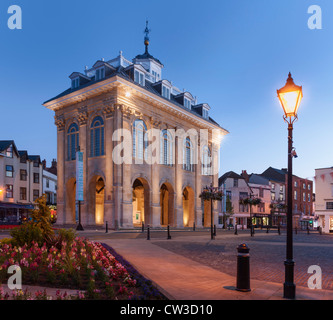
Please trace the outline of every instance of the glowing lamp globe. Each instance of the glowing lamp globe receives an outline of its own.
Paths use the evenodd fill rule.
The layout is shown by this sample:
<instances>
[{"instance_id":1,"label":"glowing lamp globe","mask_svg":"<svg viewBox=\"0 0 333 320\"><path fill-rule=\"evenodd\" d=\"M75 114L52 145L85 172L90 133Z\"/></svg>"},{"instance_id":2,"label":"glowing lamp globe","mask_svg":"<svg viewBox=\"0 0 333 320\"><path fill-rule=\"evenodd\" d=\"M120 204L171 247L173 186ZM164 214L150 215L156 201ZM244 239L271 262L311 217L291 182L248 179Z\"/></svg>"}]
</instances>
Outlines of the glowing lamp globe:
<instances>
[{"instance_id":1,"label":"glowing lamp globe","mask_svg":"<svg viewBox=\"0 0 333 320\"><path fill-rule=\"evenodd\" d=\"M302 88L302 86L297 86L294 82L290 72L285 86L277 91L278 97L283 108L286 117L295 117L297 116L297 112L301 101L303 97Z\"/></svg>"}]
</instances>

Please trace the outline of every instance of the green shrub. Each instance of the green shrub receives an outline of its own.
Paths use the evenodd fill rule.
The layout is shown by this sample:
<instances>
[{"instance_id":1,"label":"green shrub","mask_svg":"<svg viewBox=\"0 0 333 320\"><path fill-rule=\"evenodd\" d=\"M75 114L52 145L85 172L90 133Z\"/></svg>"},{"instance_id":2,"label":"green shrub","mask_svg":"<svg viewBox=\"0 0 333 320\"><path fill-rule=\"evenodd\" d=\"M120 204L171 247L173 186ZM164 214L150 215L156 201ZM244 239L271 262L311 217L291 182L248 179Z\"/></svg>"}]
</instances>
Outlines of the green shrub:
<instances>
[{"instance_id":1,"label":"green shrub","mask_svg":"<svg viewBox=\"0 0 333 320\"><path fill-rule=\"evenodd\" d=\"M74 240L76 237L76 233L74 229L61 229L57 231L58 235L58 239L57 240L61 242L63 241L70 245Z\"/></svg>"},{"instance_id":2,"label":"green shrub","mask_svg":"<svg viewBox=\"0 0 333 320\"><path fill-rule=\"evenodd\" d=\"M31 247L32 241L36 242L40 246L42 246L44 241L42 230L38 227L34 225L29 223L24 223L20 228L12 229L10 233L13 238L11 241L12 244L18 246L23 246L26 244Z\"/></svg>"},{"instance_id":3,"label":"green shrub","mask_svg":"<svg viewBox=\"0 0 333 320\"><path fill-rule=\"evenodd\" d=\"M12 239L10 238L4 238L0 240L0 247L3 245L7 244L8 245L13 243Z\"/></svg>"}]
</instances>

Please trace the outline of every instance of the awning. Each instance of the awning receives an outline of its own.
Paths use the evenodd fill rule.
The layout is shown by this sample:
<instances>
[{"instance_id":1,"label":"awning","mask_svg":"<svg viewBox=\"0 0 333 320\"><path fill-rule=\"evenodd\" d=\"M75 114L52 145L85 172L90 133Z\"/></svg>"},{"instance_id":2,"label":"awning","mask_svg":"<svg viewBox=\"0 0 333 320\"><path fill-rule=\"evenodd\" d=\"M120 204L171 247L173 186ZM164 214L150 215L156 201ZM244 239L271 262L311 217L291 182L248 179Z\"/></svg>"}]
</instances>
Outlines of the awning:
<instances>
[{"instance_id":1,"label":"awning","mask_svg":"<svg viewBox=\"0 0 333 320\"><path fill-rule=\"evenodd\" d=\"M0 202L0 208L7 209L30 209L30 210L34 209L34 205L30 204L24 204L10 203Z\"/></svg>"}]
</instances>

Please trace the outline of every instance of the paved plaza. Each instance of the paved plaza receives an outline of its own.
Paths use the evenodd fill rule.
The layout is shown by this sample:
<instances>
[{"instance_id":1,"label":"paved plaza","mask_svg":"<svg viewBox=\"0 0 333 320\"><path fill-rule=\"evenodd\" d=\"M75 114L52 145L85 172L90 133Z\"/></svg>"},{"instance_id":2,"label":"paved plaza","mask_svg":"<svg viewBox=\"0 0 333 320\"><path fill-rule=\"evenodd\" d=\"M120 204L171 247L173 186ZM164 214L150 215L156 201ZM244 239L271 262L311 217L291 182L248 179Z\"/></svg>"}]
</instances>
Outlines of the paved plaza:
<instances>
[{"instance_id":1,"label":"paved plaza","mask_svg":"<svg viewBox=\"0 0 333 320\"><path fill-rule=\"evenodd\" d=\"M143 275L154 282L165 295L171 299L182 300L192 300L267 299L280 300L283 296L284 268L286 237L285 231L279 236L276 230L267 233L263 230L257 230L252 238L247 230L239 230L236 236L233 230L218 230L215 240L211 240L209 231L198 230L194 232L190 230L185 231L171 230L171 240L167 240L167 232L163 230L152 230L150 234L150 240L147 240L147 232L143 233L139 230L110 231L106 234L104 230L86 230L78 234L80 236L105 243L112 247L127 260ZM297 299L326 299L333 300L333 235L308 234L303 231L293 235L294 241L295 278ZM250 247L251 293L242 293L234 290L236 285L237 247L240 243L245 243ZM307 288L307 283L311 274L306 273L311 265L319 265L322 270L322 290L311 290ZM5 237L7 233L1 233L0 237Z\"/></svg>"},{"instance_id":2,"label":"paved plaza","mask_svg":"<svg viewBox=\"0 0 333 320\"><path fill-rule=\"evenodd\" d=\"M239 230L238 235L234 235L234 231L218 230L215 240L211 240L209 231L175 231L171 231L172 240L167 240L167 231L152 231L148 241L145 234L138 232L126 232L107 234L86 232L88 237L108 243L133 264L143 273L150 272L147 264L153 265L157 272L156 279L162 278L157 273L166 275L166 286L171 277L172 261L176 263L184 259L183 263L187 265L184 271L180 265L174 269L176 274L182 272L187 273L190 267L199 268L200 271L193 271L191 279L183 280L189 282L197 282L201 280L201 271L200 266L211 273L226 280L229 285L223 286L226 288L235 285L237 258L237 246L242 243L246 243L250 247L251 277L251 286L256 286L256 289L270 286L269 294L264 290L264 296L258 296L254 298L272 298L276 299L282 296L282 285L284 281L284 264L286 247L286 234L283 230L280 236L275 229L267 233L263 230L257 230L254 236L250 236L248 230ZM319 291L333 298L333 235L321 235L315 232L299 232L293 235L294 241L295 281L298 293L306 291L309 295L303 299L322 299L323 295L319 297ZM313 265L319 265L322 270L322 290L309 290L307 284L309 277L308 268ZM219 293L221 299L236 299L251 298L251 295L236 294L229 292ZM211 292L216 285L212 279L206 279L206 285L211 284ZM179 286L176 293L178 298L183 296L177 294L183 290ZM199 294L202 299L206 298ZM138 266L142 261L142 266Z\"/></svg>"}]
</instances>

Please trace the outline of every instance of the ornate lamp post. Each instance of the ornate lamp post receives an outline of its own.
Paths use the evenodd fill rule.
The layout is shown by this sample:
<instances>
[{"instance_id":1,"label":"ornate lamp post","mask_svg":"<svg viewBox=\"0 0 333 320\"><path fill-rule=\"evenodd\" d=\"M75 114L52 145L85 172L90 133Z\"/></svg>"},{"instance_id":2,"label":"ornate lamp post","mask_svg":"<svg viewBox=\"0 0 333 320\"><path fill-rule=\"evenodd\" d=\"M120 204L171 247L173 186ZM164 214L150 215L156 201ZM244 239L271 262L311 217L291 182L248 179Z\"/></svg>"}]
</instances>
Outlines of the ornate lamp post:
<instances>
[{"instance_id":1,"label":"ornate lamp post","mask_svg":"<svg viewBox=\"0 0 333 320\"><path fill-rule=\"evenodd\" d=\"M302 86L295 85L290 72L285 86L277 91L278 97L283 108L285 114L283 118L288 125L288 156L287 197L287 236L286 251L285 272L284 294L284 298L295 299L296 286L294 283L294 272L293 249L293 239L292 226L293 222L292 211L293 202L292 195L292 158L294 157L293 148L293 123L298 119L297 114L298 109L303 96L302 90Z\"/></svg>"},{"instance_id":2,"label":"ornate lamp post","mask_svg":"<svg viewBox=\"0 0 333 320\"><path fill-rule=\"evenodd\" d=\"M221 201L223 197L223 193L221 189L217 187L209 186L211 187L206 186L203 190L201 194L199 196L202 200L206 201L210 201L211 205L211 240L215 239L214 238L213 225L213 202L214 200L218 200Z\"/></svg>"}]
</instances>

